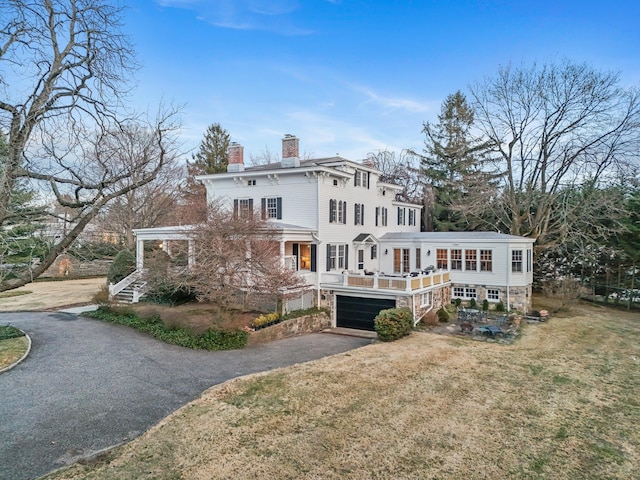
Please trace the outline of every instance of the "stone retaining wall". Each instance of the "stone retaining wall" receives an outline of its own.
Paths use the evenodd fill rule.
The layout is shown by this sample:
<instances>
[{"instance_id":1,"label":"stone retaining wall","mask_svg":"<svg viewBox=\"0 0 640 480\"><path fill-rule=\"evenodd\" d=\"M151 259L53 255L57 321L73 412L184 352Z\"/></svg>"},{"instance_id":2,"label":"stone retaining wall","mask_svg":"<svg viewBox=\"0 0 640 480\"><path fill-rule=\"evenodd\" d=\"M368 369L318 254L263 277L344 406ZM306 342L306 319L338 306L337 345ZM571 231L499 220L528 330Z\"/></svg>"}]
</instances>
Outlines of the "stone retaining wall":
<instances>
[{"instance_id":1,"label":"stone retaining wall","mask_svg":"<svg viewBox=\"0 0 640 480\"><path fill-rule=\"evenodd\" d=\"M331 319L326 313L318 313L312 315L286 320L282 322L250 333L248 341L248 345L269 342L275 340L291 337L308 333L318 332L331 327Z\"/></svg>"}]
</instances>

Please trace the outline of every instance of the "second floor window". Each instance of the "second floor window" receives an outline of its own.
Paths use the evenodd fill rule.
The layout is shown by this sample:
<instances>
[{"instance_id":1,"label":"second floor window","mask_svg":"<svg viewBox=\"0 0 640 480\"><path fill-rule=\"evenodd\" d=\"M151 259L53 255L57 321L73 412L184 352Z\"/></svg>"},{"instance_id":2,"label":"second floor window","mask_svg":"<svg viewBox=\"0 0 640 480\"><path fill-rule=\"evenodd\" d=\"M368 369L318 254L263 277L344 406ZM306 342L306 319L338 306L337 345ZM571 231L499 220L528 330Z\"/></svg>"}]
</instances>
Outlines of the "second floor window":
<instances>
[{"instance_id":1,"label":"second floor window","mask_svg":"<svg viewBox=\"0 0 640 480\"><path fill-rule=\"evenodd\" d=\"M354 225L364 225L364 204L360 204L356 203L355 205L354 203Z\"/></svg>"},{"instance_id":2,"label":"second floor window","mask_svg":"<svg viewBox=\"0 0 640 480\"><path fill-rule=\"evenodd\" d=\"M387 226L388 209L385 207L376 207L375 221L375 225L378 226Z\"/></svg>"},{"instance_id":3,"label":"second floor window","mask_svg":"<svg viewBox=\"0 0 640 480\"><path fill-rule=\"evenodd\" d=\"M282 219L282 197L268 197L262 199L261 207L262 211L262 219Z\"/></svg>"},{"instance_id":4,"label":"second floor window","mask_svg":"<svg viewBox=\"0 0 640 480\"><path fill-rule=\"evenodd\" d=\"M250 217L253 211L253 199L234 199L234 217L246 218Z\"/></svg>"},{"instance_id":5,"label":"second floor window","mask_svg":"<svg viewBox=\"0 0 640 480\"><path fill-rule=\"evenodd\" d=\"M329 205L329 223L335 223L346 224L346 202L333 199L331 199Z\"/></svg>"},{"instance_id":6,"label":"second floor window","mask_svg":"<svg viewBox=\"0 0 640 480\"><path fill-rule=\"evenodd\" d=\"M414 209L409 209L408 214L408 225L413 226L411 225L415 226L416 224L416 213Z\"/></svg>"},{"instance_id":7,"label":"second floor window","mask_svg":"<svg viewBox=\"0 0 640 480\"><path fill-rule=\"evenodd\" d=\"M400 225L405 225L406 223L406 209L401 207L398 207L398 220L397 224Z\"/></svg>"},{"instance_id":8,"label":"second floor window","mask_svg":"<svg viewBox=\"0 0 640 480\"><path fill-rule=\"evenodd\" d=\"M523 270L523 251L521 250L516 250L512 251L512 272L517 273L521 273Z\"/></svg>"},{"instance_id":9,"label":"second floor window","mask_svg":"<svg viewBox=\"0 0 640 480\"><path fill-rule=\"evenodd\" d=\"M462 270L462 250L460 249L452 249L451 252L451 270Z\"/></svg>"},{"instance_id":10,"label":"second floor window","mask_svg":"<svg viewBox=\"0 0 640 480\"><path fill-rule=\"evenodd\" d=\"M490 250L480 250L480 270L482 271L486 271L491 272L492 270L492 251Z\"/></svg>"},{"instance_id":11,"label":"second floor window","mask_svg":"<svg viewBox=\"0 0 640 480\"><path fill-rule=\"evenodd\" d=\"M365 171L356 171L354 179L354 184L355 186L359 186L365 188L369 188L369 173Z\"/></svg>"},{"instance_id":12,"label":"second floor window","mask_svg":"<svg viewBox=\"0 0 640 480\"><path fill-rule=\"evenodd\" d=\"M437 268L440 269L448 270L448 253L447 249L437 249L436 252Z\"/></svg>"}]
</instances>

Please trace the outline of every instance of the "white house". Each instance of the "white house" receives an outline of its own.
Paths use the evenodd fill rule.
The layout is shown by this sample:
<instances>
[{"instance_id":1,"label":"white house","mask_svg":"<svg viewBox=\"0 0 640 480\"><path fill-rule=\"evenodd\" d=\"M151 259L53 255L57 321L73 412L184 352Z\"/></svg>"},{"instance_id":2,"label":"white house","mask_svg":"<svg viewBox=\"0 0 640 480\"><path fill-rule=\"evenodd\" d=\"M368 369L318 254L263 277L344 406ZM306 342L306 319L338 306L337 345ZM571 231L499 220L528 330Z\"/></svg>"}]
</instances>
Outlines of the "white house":
<instances>
[{"instance_id":1,"label":"white house","mask_svg":"<svg viewBox=\"0 0 640 480\"><path fill-rule=\"evenodd\" d=\"M523 311L530 306L532 275L531 260L533 239L487 232L444 233L420 231L421 205L403 202L396 199L401 187L380 181L380 172L370 165L336 157L301 160L299 156L299 139L287 134L282 141L282 162L245 168L242 146L234 143L230 146L228 172L197 177L206 187L208 200L218 199L239 214L252 211L273 224L280 231L280 251L285 263L302 276L314 291L289 304L290 309L317 305L330 307L335 326L373 329L373 319L381 309L402 306L411 307L416 322L427 312L457 297L503 303ZM171 240L189 240L189 226L136 230L138 269L143 269L143 245L145 241L162 242L163 248L169 248Z\"/></svg>"}]
</instances>

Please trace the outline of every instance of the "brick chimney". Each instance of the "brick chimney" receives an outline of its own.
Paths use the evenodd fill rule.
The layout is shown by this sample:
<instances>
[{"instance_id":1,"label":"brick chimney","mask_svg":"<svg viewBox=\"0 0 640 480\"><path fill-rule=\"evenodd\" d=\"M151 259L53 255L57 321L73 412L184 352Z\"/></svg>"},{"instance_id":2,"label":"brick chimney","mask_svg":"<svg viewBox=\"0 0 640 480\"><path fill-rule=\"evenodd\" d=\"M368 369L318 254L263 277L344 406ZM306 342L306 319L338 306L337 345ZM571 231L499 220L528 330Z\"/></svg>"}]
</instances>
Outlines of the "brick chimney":
<instances>
[{"instance_id":1,"label":"brick chimney","mask_svg":"<svg viewBox=\"0 0 640 480\"><path fill-rule=\"evenodd\" d=\"M243 146L236 142L231 142L228 148L228 153L227 151L228 159L227 172L240 172L244 171L243 150Z\"/></svg>"},{"instance_id":2,"label":"brick chimney","mask_svg":"<svg viewBox=\"0 0 640 480\"><path fill-rule=\"evenodd\" d=\"M289 134L285 134L282 140L282 155L281 168L289 168L296 167L300 166L299 151L299 139L293 135Z\"/></svg>"}]
</instances>

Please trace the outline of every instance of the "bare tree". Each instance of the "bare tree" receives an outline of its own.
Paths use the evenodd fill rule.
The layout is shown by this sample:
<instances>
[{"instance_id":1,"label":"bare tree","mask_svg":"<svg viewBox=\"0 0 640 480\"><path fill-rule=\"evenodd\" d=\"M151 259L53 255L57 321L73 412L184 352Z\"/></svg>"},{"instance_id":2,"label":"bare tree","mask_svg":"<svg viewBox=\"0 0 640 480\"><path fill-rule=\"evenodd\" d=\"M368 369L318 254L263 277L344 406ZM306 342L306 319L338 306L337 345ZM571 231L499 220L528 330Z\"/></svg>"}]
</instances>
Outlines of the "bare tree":
<instances>
[{"instance_id":1,"label":"bare tree","mask_svg":"<svg viewBox=\"0 0 640 480\"><path fill-rule=\"evenodd\" d=\"M228 308L237 302L238 298L246 299L257 294L266 295L281 299L301 294L306 286L304 281L296 272L286 268L280 256L279 243L279 232L267 222L259 219L259 215L236 215L224 208L221 203L215 202L209 206L209 220L195 229L195 263L192 267L187 282L197 293L197 297L201 300L215 302L223 308Z\"/></svg>"},{"instance_id":2,"label":"bare tree","mask_svg":"<svg viewBox=\"0 0 640 480\"><path fill-rule=\"evenodd\" d=\"M120 244L133 251L135 244L133 229L157 227L163 225L180 224L180 218L175 214L184 181L184 167L177 163L176 155L165 155L164 164L154 179L136 189L132 189L112 200L106 207L97 220L100 230L118 239ZM113 149L122 164L138 165L147 156L160 156L158 145L154 143L153 133L136 125L132 125L130 129L117 132L113 140L119 144ZM136 178L128 178L118 184L122 187ZM145 175L147 172L134 172L138 175Z\"/></svg>"},{"instance_id":3,"label":"bare tree","mask_svg":"<svg viewBox=\"0 0 640 480\"><path fill-rule=\"evenodd\" d=\"M124 114L123 104L128 90L126 83L136 64L128 39L120 32L121 9L108 0L0 0L0 129L7 132L7 152L0 169L0 227L4 227L16 214L12 207L12 193L23 179L27 179L61 206L73 209L77 214L64 238L43 257L38 265L19 274L17 278L1 280L0 291L29 283L50 266L58 254L68 247L105 205L114 199L151 181L162 168L167 156L175 147L172 133L177 127L175 109L164 110L144 125L150 132L158 155L144 155L136 164L124 164L118 160L114 150L118 145L116 132L128 129L131 124L142 120Z\"/></svg>"},{"instance_id":4,"label":"bare tree","mask_svg":"<svg viewBox=\"0 0 640 480\"><path fill-rule=\"evenodd\" d=\"M638 158L640 126L640 95L637 89L621 88L618 74L598 71L585 64L577 64L566 60L559 63L525 68L502 67L496 76L471 87L476 124L487 139L494 144L501 170L504 174L500 197L494 203L494 227L518 235L537 237L537 248L544 248L561 242L571 235L589 233L579 228L580 215L589 215L583 204L563 201L569 189L580 189L584 182L602 182L617 171L623 171Z\"/></svg>"}]
</instances>

